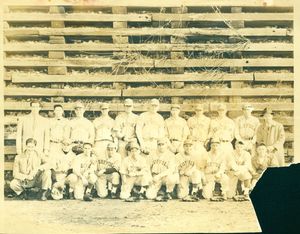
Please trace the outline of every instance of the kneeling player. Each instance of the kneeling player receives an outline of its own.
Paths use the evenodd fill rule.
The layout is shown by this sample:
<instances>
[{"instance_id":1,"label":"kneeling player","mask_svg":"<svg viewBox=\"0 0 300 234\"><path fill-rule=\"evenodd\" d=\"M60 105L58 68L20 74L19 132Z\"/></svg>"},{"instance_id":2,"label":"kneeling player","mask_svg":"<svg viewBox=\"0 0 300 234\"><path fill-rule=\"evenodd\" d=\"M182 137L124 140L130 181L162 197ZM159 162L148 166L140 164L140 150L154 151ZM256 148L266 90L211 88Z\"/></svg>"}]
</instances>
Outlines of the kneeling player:
<instances>
[{"instance_id":1,"label":"kneeling player","mask_svg":"<svg viewBox=\"0 0 300 234\"><path fill-rule=\"evenodd\" d=\"M74 192L75 199L88 201L92 201L91 191L95 183L96 183L97 177L95 174L96 168L96 159L92 152L92 145L89 143L84 143L83 148L84 152L76 157L73 162L72 169L73 173L68 176L66 182L70 187L70 196L73 197L71 194Z\"/></svg>"},{"instance_id":2,"label":"kneeling player","mask_svg":"<svg viewBox=\"0 0 300 234\"><path fill-rule=\"evenodd\" d=\"M121 189L120 198L129 201L137 201L140 197L145 195L145 192L148 186L151 179L150 171L145 158L140 155L140 149L139 145L135 142L130 142L126 147L128 151L128 157L124 158L122 162L120 171L122 178L122 184ZM131 196L131 191L135 185L141 186L141 190L137 192L136 196Z\"/></svg>"},{"instance_id":3,"label":"kneeling player","mask_svg":"<svg viewBox=\"0 0 300 234\"><path fill-rule=\"evenodd\" d=\"M116 152L116 146L114 143L110 143L107 145L107 149L106 151L103 155L99 155L97 159L97 169L96 174L98 177L96 184L96 187L97 193L100 198L105 198L108 194L110 190L111 199L112 198L116 198L116 192L120 182L120 177L119 172L121 164L121 156L120 154Z\"/></svg>"},{"instance_id":4,"label":"kneeling player","mask_svg":"<svg viewBox=\"0 0 300 234\"><path fill-rule=\"evenodd\" d=\"M226 174L225 175L226 161L226 156L223 151L219 149L220 143L219 139L212 139L210 142L210 150L207 154L206 161L206 165L204 170L205 176L205 184L203 188L203 194L204 198L218 201L222 201L227 199L228 183L228 178ZM221 185L221 197L213 197L213 193L215 186L216 182L220 183Z\"/></svg>"},{"instance_id":5,"label":"kneeling player","mask_svg":"<svg viewBox=\"0 0 300 234\"><path fill-rule=\"evenodd\" d=\"M174 187L178 182L179 178L176 169L175 155L170 151L168 149L168 144L167 146L168 140L165 138L158 140L158 148L156 152L150 158L149 163L153 179L151 184L148 189L146 193L147 198L150 199L163 200L167 200L172 199L171 193L173 192ZM166 192L164 196L157 196L157 194L162 185L166 185Z\"/></svg>"},{"instance_id":6,"label":"kneeling player","mask_svg":"<svg viewBox=\"0 0 300 234\"><path fill-rule=\"evenodd\" d=\"M197 165L200 158L200 156L196 155L193 150L193 141L190 139L186 139L183 145L184 151L184 152L176 155L179 174L179 178L180 178L179 182L178 193L178 198L182 199L185 201L195 201L199 200L197 193L198 193L199 189L202 189L202 180L203 176L202 172L198 169ZM192 186L191 196L189 196L189 186L191 182Z\"/></svg>"},{"instance_id":7,"label":"kneeling player","mask_svg":"<svg viewBox=\"0 0 300 234\"><path fill-rule=\"evenodd\" d=\"M231 158L228 164L229 168L227 174L229 178L229 185L228 198L233 198L237 201L250 200L249 197L249 193L251 182L252 175L251 174L252 169L251 160L251 155L245 150L244 149L244 143L240 141L235 141L234 144L234 149L235 149ZM241 183L243 194L242 196L235 196L237 192L237 187L238 181L241 181Z\"/></svg>"}]
</instances>

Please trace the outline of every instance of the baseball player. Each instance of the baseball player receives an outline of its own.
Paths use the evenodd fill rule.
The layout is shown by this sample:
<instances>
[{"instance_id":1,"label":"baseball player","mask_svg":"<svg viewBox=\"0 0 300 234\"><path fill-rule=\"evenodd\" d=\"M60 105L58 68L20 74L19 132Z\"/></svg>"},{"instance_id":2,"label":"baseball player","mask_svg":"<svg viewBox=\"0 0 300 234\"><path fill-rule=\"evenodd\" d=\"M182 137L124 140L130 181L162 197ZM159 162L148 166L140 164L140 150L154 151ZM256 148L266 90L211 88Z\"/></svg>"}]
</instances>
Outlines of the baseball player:
<instances>
[{"instance_id":1,"label":"baseball player","mask_svg":"<svg viewBox=\"0 0 300 234\"><path fill-rule=\"evenodd\" d=\"M119 145L118 152L121 154L122 158L126 157L127 155L126 156L127 151L125 150L125 146L128 144L131 139L136 138L136 127L138 116L132 112L133 108L133 103L132 99L125 99L124 104L124 106L125 112L122 112L116 117L115 122L116 127L119 131L118 137L119 139Z\"/></svg>"},{"instance_id":2,"label":"baseball player","mask_svg":"<svg viewBox=\"0 0 300 234\"><path fill-rule=\"evenodd\" d=\"M189 127L188 126L186 120L179 116L180 110L180 105L176 104L172 104L171 107L171 117L165 120L166 135L170 141L171 142L170 149L175 154L183 151L183 143L184 141L190 133Z\"/></svg>"},{"instance_id":3,"label":"baseball player","mask_svg":"<svg viewBox=\"0 0 300 234\"><path fill-rule=\"evenodd\" d=\"M73 197L74 192L74 198L80 200L88 201L92 201L91 191L97 180L97 177L95 173L97 168L97 161L95 157L92 152L92 144L88 142L83 144L83 148L84 152L81 154L77 155L73 161L72 166L72 172L67 178L66 183L68 183L70 188L69 191L71 197Z\"/></svg>"},{"instance_id":4,"label":"baseball player","mask_svg":"<svg viewBox=\"0 0 300 234\"><path fill-rule=\"evenodd\" d=\"M95 129L95 143L94 147L95 153L97 157L101 157L101 155L105 153L107 146L110 142L113 142L112 134L112 130L114 126L114 121L109 115L109 106L106 102L101 105L101 116L95 119L93 122Z\"/></svg>"},{"instance_id":5,"label":"baseball player","mask_svg":"<svg viewBox=\"0 0 300 234\"><path fill-rule=\"evenodd\" d=\"M92 144L94 143L95 136L95 132L94 127L91 121L84 117L84 114L85 110L84 105L80 102L76 102L74 106L76 117L70 121L69 120L69 125L67 134L66 134L68 139L71 139L72 145L72 150L77 154L79 154L83 152L83 144L84 142L88 142Z\"/></svg>"},{"instance_id":6,"label":"baseball player","mask_svg":"<svg viewBox=\"0 0 300 234\"><path fill-rule=\"evenodd\" d=\"M237 192L237 188L238 180L240 180L242 184L243 196L237 200L249 200L249 192L251 184L252 175L251 173L253 169L252 168L251 157L250 153L245 150L244 149L244 143L241 141L235 140L234 143L234 151L230 162L229 163L227 174L229 178L229 189L227 195L228 198L234 198Z\"/></svg>"},{"instance_id":7,"label":"baseball player","mask_svg":"<svg viewBox=\"0 0 300 234\"><path fill-rule=\"evenodd\" d=\"M26 139L31 138L36 139L37 143L36 146L36 150L40 153L44 153L45 155L49 155L49 120L38 114L41 108L39 101L32 101L30 104L31 109L31 113L27 115L21 117L18 121L17 129L16 146L17 154L21 155L26 148Z\"/></svg>"},{"instance_id":8,"label":"baseball player","mask_svg":"<svg viewBox=\"0 0 300 234\"><path fill-rule=\"evenodd\" d=\"M256 136L257 131L258 127L260 124L259 119L255 117L251 114L253 110L253 107L249 104L245 104L242 109L243 111L243 115L236 118L235 122L236 126L235 131L235 137L238 141L242 141L244 144L244 149L246 150L253 156L255 152Z\"/></svg>"},{"instance_id":9,"label":"baseball player","mask_svg":"<svg viewBox=\"0 0 300 234\"><path fill-rule=\"evenodd\" d=\"M30 188L37 187L41 189L41 195L40 199L44 201L47 200L47 191L51 189L52 184L51 179L51 174L50 169L43 159L43 155L36 150L37 142L34 138L28 138L25 142L25 148L23 154L18 154L15 158L13 169L13 175L14 179L10 182L10 187L17 195L18 199L26 199L27 197L25 189Z\"/></svg>"},{"instance_id":10,"label":"baseball player","mask_svg":"<svg viewBox=\"0 0 300 234\"><path fill-rule=\"evenodd\" d=\"M232 155L233 151L233 147L231 142L232 142L235 136L235 124L233 120L226 116L227 110L226 105L224 104L219 104L218 107L218 116L216 119L212 119L211 122L211 126L209 136L211 138L218 138L220 141L220 150L222 151L228 156Z\"/></svg>"},{"instance_id":11,"label":"baseball player","mask_svg":"<svg viewBox=\"0 0 300 234\"><path fill-rule=\"evenodd\" d=\"M120 154L116 152L116 145L113 143L108 143L106 153L101 155L97 159L97 169L96 174L98 178L96 182L96 186L97 193L100 198L105 198L108 194L110 190L111 193L111 198L115 199L116 195L117 189L120 183L120 176L119 172L121 164L121 156Z\"/></svg>"},{"instance_id":12,"label":"baseball player","mask_svg":"<svg viewBox=\"0 0 300 234\"><path fill-rule=\"evenodd\" d=\"M63 198L64 192L68 193L69 191L70 190L65 187L69 187L70 186L65 186L66 184L66 179L69 174L71 174L70 170L72 170L73 161L74 161L76 155L75 154L71 149L71 142L67 140L64 140L61 142L62 146L61 151L54 163L53 167L52 167L55 173L54 179L51 192L52 198L55 200L59 200Z\"/></svg>"},{"instance_id":13,"label":"baseball player","mask_svg":"<svg viewBox=\"0 0 300 234\"><path fill-rule=\"evenodd\" d=\"M61 155L62 155L62 141L67 138L67 134L69 125L68 123L69 121L65 118L63 117L64 111L62 105L58 104L57 104L55 105L54 106L54 118L53 118L49 120L50 126L50 152L49 154L51 158L55 158Z\"/></svg>"},{"instance_id":14,"label":"baseball player","mask_svg":"<svg viewBox=\"0 0 300 234\"><path fill-rule=\"evenodd\" d=\"M159 101L156 99L152 99L150 105L150 110L141 114L138 119L136 127L136 133L139 143L140 143L142 152L148 153L150 152L155 153L155 152L157 148L157 140L164 137L165 135L165 125L163 117L159 114L157 112L159 108Z\"/></svg>"},{"instance_id":15,"label":"baseball player","mask_svg":"<svg viewBox=\"0 0 300 234\"><path fill-rule=\"evenodd\" d=\"M171 193L173 192L174 187L178 182L179 178L176 169L176 165L175 156L172 152L168 150L168 138L163 138L158 140L158 148L156 153L150 156L149 163L153 179L146 193L146 198L151 199L164 200L162 199L168 200L172 199ZM166 191L165 195L161 197L157 197L157 194L160 189L162 185L166 185Z\"/></svg>"},{"instance_id":16,"label":"baseball player","mask_svg":"<svg viewBox=\"0 0 300 234\"><path fill-rule=\"evenodd\" d=\"M179 175L179 177L178 198L186 200L193 200L197 202L198 198L197 194L200 189L202 189L202 183L203 173L199 170L198 166L200 157L197 155L193 149L193 141L190 139L186 139L183 146L184 148L184 152L176 155L177 164ZM191 196L189 196L189 186L191 182L192 186Z\"/></svg>"},{"instance_id":17,"label":"baseball player","mask_svg":"<svg viewBox=\"0 0 300 234\"><path fill-rule=\"evenodd\" d=\"M203 196L204 198L214 200L213 196L213 192L215 187L215 183L217 182L221 184L221 199L222 201L227 199L228 185L228 177L225 173L226 165L226 157L223 150L220 146L220 141L218 138L214 138L210 141L208 149L209 148L210 148L209 152L207 152L205 167L204 171L205 175L205 181L203 189Z\"/></svg>"},{"instance_id":18,"label":"baseball player","mask_svg":"<svg viewBox=\"0 0 300 234\"><path fill-rule=\"evenodd\" d=\"M262 175L265 170L269 167L276 167L280 166L276 157L275 154L269 153L268 150L267 146L265 144L261 143L262 144L258 144L255 155L252 159L252 167L253 165L252 178L251 188L252 190L255 186L257 182Z\"/></svg>"},{"instance_id":19,"label":"baseball player","mask_svg":"<svg viewBox=\"0 0 300 234\"><path fill-rule=\"evenodd\" d=\"M206 152L206 150L204 146L204 143L208 140L208 136L210 129L210 125L211 119L207 117L203 114L204 112L204 108L203 104L199 104L195 106L195 112L196 114L188 119L187 123L190 130L190 133L194 142L193 147L198 153L199 154Z\"/></svg>"},{"instance_id":20,"label":"baseball player","mask_svg":"<svg viewBox=\"0 0 300 234\"><path fill-rule=\"evenodd\" d=\"M121 167L120 171L122 179L122 184L121 189L120 198L129 201L136 201L140 198L145 197L145 193L147 189L152 178L151 177L150 170L146 160L143 156L140 155L140 148L137 143L133 141L133 142L129 143L126 147L128 151L128 156L122 160ZM136 196L131 196L131 192L134 186L134 185L141 186L141 190L137 192Z\"/></svg>"},{"instance_id":21,"label":"baseball player","mask_svg":"<svg viewBox=\"0 0 300 234\"><path fill-rule=\"evenodd\" d=\"M272 153L276 155L279 165L280 166L284 166L284 149L285 135L284 128L282 124L273 120L273 111L269 108L265 108L262 115L264 120L262 124L258 127L257 134L257 142L258 144L262 143L266 145L267 148L269 153Z\"/></svg>"}]
</instances>

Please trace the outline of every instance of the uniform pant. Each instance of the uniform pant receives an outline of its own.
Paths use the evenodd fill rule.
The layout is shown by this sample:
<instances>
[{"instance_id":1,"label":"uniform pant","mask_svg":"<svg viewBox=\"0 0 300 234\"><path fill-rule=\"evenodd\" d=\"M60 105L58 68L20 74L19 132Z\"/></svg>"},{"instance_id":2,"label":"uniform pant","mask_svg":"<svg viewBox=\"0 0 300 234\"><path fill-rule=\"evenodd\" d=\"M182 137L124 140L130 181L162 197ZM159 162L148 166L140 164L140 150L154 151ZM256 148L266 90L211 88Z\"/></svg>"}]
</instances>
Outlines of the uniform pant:
<instances>
[{"instance_id":1,"label":"uniform pant","mask_svg":"<svg viewBox=\"0 0 300 234\"><path fill-rule=\"evenodd\" d=\"M178 194L178 198L180 199L185 197L189 195L189 187L190 183L194 184L198 184L200 186L197 188L201 189L202 187L202 174L199 170L195 170L191 175L192 176L180 175L179 179Z\"/></svg>"},{"instance_id":2,"label":"uniform pant","mask_svg":"<svg viewBox=\"0 0 300 234\"><path fill-rule=\"evenodd\" d=\"M128 143L128 142L120 140L119 139L119 144L118 153L121 155L122 159L126 157L127 157L127 152L125 148Z\"/></svg>"},{"instance_id":3,"label":"uniform pant","mask_svg":"<svg viewBox=\"0 0 300 234\"><path fill-rule=\"evenodd\" d=\"M139 176L135 176L131 177L126 175L122 176L122 183L120 197L122 199L126 199L130 197L131 191L133 189L134 185L143 186L148 186L150 182L152 179L150 174L146 174Z\"/></svg>"},{"instance_id":4,"label":"uniform pant","mask_svg":"<svg viewBox=\"0 0 300 234\"><path fill-rule=\"evenodd\" d=\"M223 194L227 194L228 188L228 177L226 174L222 174L220 177L216 177L215 174L209 174L205 175L206 179L206 183L203 188L203 196L205 199L209 199L213 196L213 192L215 187L215 183L217 182L221 184L222 195Z\"/></svg>"},{"instance_id":5,"label":"uniform pant","mask_svg":"<svg viewBox=\"0 0 300 234\"><path fill-rule=\"evenodd\" d=\"M234 174L233 172L228 172L227 175L229 180L228 181L228 188L227 197L230 198L234 197L236 194L238 181L240 180L242 182L246 180L249 180L253 177L247 169L243 169L241 170L240 170Z\"/></svg>"},{"instance_id":6,"label":"uniform pant","mask_svg":"<svg viewBox=\"0 0 300 234\"><path fill-rule=\"evenodd\" d=\"M174 173L174 174L167 175L161 178L161 180L157 181L152 181L152 184L151 184L146 192L146 197L149 199L155 199L157 196L157 194L162 185L166 185L166 188L167 192L172 192L174 188L174 187L179 181L179 177L178 173Z\"/></svg>"},{"instance_id":7,"label":"uniform pant","mask_svg":"<svg viewBox=\"0 0 300 234\"><path fill-rule=\"evenodd\" d=\"M66 182L67 183L69 184L70 188L74 190L74 195L75 199L81 200L83 199L85 187L89 185L93 185L95 184L97 180L97 176L96 175L91 173L89 174L85 177L81 178L73 173L67 177Z\"/></svg>"},{"instance_id":8,"label":"uniform pant","mask_svg":"<svg viewBox=\"0 0 300 234\"><path fill-rule=\"evenodd\" d=\"M100 177L99 175L95 185L97 193L100 198L105 198L108 194L107 182L112 183L113 186L118 186L120 182L120 177L119 173L115 172L111 174L102 174Z\"/></svg>"},{"instance_id":9,"label":"uniform pant","mask_svg":"<svg viewBox=\"0 0 300 234\"><path fill-rule=\"evenodd\" d=\"M245 150L250 153L252 157L255 155L255 151L256 149L255 144L252 143L252 140L246 140L242 139L244 143Z\"/></svg>"},{"instance_id":10,"label":"uniform pant","mask_svg":"<svg viewBox=\"0 0 300 234\"><path fill-rule=\"evenodd\" d=\"M37 187L42 189L45 190L51 189L52 182L51 179L51 171L49 170L44 170L46 171L38 172L37 175L31 180L27 180L13 179L10 184L10 188L18 195L19 195L25 190L23 189Z\"/></svg>"},{"instance_id":11,"label":"uniform pant","mask_svg":"<svg viewBox=\"0 0 300 234\"><path fill-rule=\"evenodd\" d=\"M232 145L231 142L221 142L220 145L220 150L222 153L223 151L226 156L227 156L226 159L226 160L230 159L228 157L233 154L233 152L234 150Z\"/></svg>"},{"instance_id":12,"label":"uniform pant","mask_svg":"<svg viewBox=\"0 0 300 234\"><path fill-rule=\"evenodd\" d=\"M107 147L108 144L112 142L113 141L107 140L103 140L99 141L96 141L94 146L94 150L97 157L100 157L105 154Z\"/></svg>"},{"instance_id":13,"label":"uniform pant","mask_svg":"<svg viewBox=\"0 0 300 234\"><path fill-rule=\"evenodd\" d=\"M193 146L194 153L195 151L197 155L201 155L206 152L206 150L204 146L204 142L200 141L194 141Z\"/></svg>"},{"instance_id":14,"label":"uniform pant","mask_svg":"<svg viewBox=\"0 0 300 234\"><path fill-rule=\"evenodd\" d=\"M57 154L61 154L62 152L62 144L59 142L50 142L49 152L49 156L52 157L57 157Z\"/></svg>"}]
</instances>

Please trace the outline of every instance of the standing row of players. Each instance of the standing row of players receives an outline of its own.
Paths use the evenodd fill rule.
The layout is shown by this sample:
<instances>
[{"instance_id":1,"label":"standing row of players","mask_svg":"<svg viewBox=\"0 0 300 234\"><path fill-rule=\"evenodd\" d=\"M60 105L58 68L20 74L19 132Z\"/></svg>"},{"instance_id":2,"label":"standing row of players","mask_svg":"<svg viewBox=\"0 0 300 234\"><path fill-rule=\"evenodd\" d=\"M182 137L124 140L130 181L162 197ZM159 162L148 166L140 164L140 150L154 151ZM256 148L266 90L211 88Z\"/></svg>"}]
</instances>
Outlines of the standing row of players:
<instances>
[{"instance_id":1,"label":"standing row of players","mask_svg":"<svg viewBox=\"0 0 300 234\"><path fill-rule=\"evenodd\" d=\"M16 177L15 174L28 174L32 165L22 165L29 160L18 160L28 152L28 139L33 138L36 144L32 143L39 158L43 158L43 170L39 170L39 180L51 170L56 177L49 182L44 178L42 198L46 200L46 191L52 188L52 197L61 197L63 188L67 185L76 198L90 200L90 189L95 185L99 196L103 197L102 191L110 190L114 198L116 180L120 184L120 179L117 175L122 176L122 185L120 197L126 200L131 194L131 186L138 184L142 187L139 193L151 199L152 183L156 184L155 188L160 187L154 181L166 184L167 190L165 197L169 198L175 184L178 184L178 197L186 197L187 186L182 190L182 178L185 178L185 184L192 183L192 198L196 200L195 191L203 188L203 197L211 198L215 182L220 182L223 200L236 194L236 185L238 180L242 181L242 188L246 198L252 185L258 178L253 168L261 172L268 166L283 165L283 153L284 133L283 126L272 119L272 111L266 107L263 114L264 120L261 125L258 119L251 115L253 108L249 105L243 105L244 115L237 118L235 122L226 116L227 111L224 103L218 106L218 117L212 120L204 115L203 105L199 104L195 108L196 115L186 121L179 116L180 105L171 105L171 117L165 120L157 112L159 108L159 101L155 99L151 100L149 111L138 116L132 113L133 103L131 99L125 99L125 112L119 114L115 121L108 115L109 107L106 103L101 106L102 115L91 122L83 116L85 110L82 103L75 103L75 109L76 117L69 121L62 116L64 112L61 105L54 105L55 118L49 120L39 115L40 105L35 102L31 103L32 113L19 119L17 135L17 153L14 168L14 179L11 184L11 188L20 195L32 177L25 179L26 183ZM142 177L135 175L145 171L140 168L134 170L135 162L130 155L143 155L148 166L148 176ZM119 151L122 166L114 166L106 160L112 147L114 154ZM84 175L73 171L81 171L88 164L91 168L93 180L89 181ZM170 165L164 160L151 160L158 156L160 151L176 161ZM192 155L194 159L188 163L178 164L180 155ZM68 164L61 162L66 159L68 152L78 154L75 161ZM81 155L89 155L89 158L96 158L96 163L83 163ZM98 182L101 175L105 176L105 182ZM124 169L125 164L130 164L129 169ZM104 168L99 171L100 165L104 163ZM94 153L87 153L89 147ZM66 165L64 171L59 167ZM213 140L207 145L208 138ZM171 171L173 176L166 176ZM211 149L208 153L205 146ZM165 145L164 151L160 145ZM137 176L141 181L135 181ZM72 148L71 152L65 148ZM135 179L127 179L128 176ZM171 179L172 183L166 183ZM233 139L237 142L232 144ZM157 162L155 167L153 162Z\"/></svg>"}]
</instances>

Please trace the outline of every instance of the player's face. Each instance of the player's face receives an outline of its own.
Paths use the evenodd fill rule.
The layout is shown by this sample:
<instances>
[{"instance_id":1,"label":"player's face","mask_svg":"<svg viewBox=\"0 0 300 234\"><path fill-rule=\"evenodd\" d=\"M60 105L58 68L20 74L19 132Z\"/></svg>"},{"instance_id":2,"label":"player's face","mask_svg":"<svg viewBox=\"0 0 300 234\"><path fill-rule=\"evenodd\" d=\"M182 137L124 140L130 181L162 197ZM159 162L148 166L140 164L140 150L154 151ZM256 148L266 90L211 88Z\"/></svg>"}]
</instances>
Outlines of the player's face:
<instances>
[{"instance_id":1,"label":"player's face","mask_svg":"<svg viewBox=\"0 0 300 234\"><path fill-rule=\"evenodd\" d=\"M29 142L26 146L26 150L29 152L33 152L34 151L36 146L35 145L35 144L30 142L30 144Z\"/></svg>"},{"instance_id":2,"label":"player's face","mask_svg":"<svg viewBox=\"0 0 300 234\"><path fill-rule=\"evenodd\" d=\"M83 117L85 111L84 108L75 108L75 113L77 117Z\"/></svg>"},{"instance_id":3,"label":"player's face","mask_svg":"<svg viewBox=\"0 0 300 234\"><path fill-rule=\"evenodd\" d=\"M202 115L203 114L203 110L202 109L198 109L196 110L195 111L196 115Z\"/></svg>"},{"instance_id":4,"label":"player's face","mask_svg":"<svg viewBox=\"0 0 300 234\"><path fill-rule=\"evenodd\" d=\"M124 108L126 113L128 113L132 112L133 108L133 106L127 105L125 105Z\"/></svg>"},{"instance_id":5,"label":"player's face","mask_svg":"<svg viewBox=\"0 0 300 234\"><path fill-rule=\"evenodd\" d=\"M55 117L59 117L58 118L63 116L64 111L63 110L61 107L56 107L54 110Z\"/></svg>"},{"instance_id":6,"label":"player's face","mask_svg":"<svg viewBox=\"0 0 300 234\"><path fill-rule=\"evenodd\" d=\"M39 112L41 109L40 105L37 103L33 103L31 107L31 110L33 114L39 114Z\"/></svg>"},{"instance_id":7,"label":"player's face","mask_svg":"<svg viewBox=\"0 0 300 234\"><path fill-rule=\"evenodd\" d=\"M172 108L171 111L171 115L174 117L178 117L180 112L180 110L176 108Z\"/></svg>"},{"instance_id":8,"label":"player's face","mask_svg":"<svg viewBox=\"0 0 300 234\"><path fill-rule=\"evenodd\" d=\"M130 154L134 157L138 156L140 152L139 149L135 148L133 148L130 150Z\"/></svg>"},{"instance_id":9,"label":"player's face","mask_svg":"<svg viewBox=\"0 0 300 234\"><path fill-rule=\"evenodd\" d=\"M192 145L190 144L185 144L183 145L184 149L184 150L186 154L190 154L192 150Z\"/></svg>"},{"instance_id":10,"label":"player's face","mask_svg":"<svg viewBox=\"0 0 300 234\"><path fill-rule=\"evenodd\" d=\"M218 115L222 117L223 116L225 116L227 111L225 109L222 109L218 110Z\"/></svg>"},{"instance_id":11,"label":"player's face","mask_svg":"<svg viewBox=\"0 0 300 234\"><path fill-rule=\"evenodd\" d=\"M252 110L250 109L243 109L243 112L244 116L248 117L251 116Z\"/></svg>"},{"instance_id":12,"label":"player's face","mask_svg":"<svg viewBox=\"0 0 300 234\"><path fill-rule=\"evenodd\" d=\"M62 144L62 150L65 152L69 152L71 148L71 145L67 144Z\"/></svg>"},{"instance_id":13,"label":"player's face","mask_svg":"<svg viewBox=\"0 0 300 234\"><path fill-rule=\"evenodd\" d=\"M84 153L86 156L90 156L92 151L92 149L91 145L87 144L83 146Z\"/></svg>"},{"instance_id":14,"label":"player's face","mask_svg":"<svg viewBox=\"0 0 300 234\"><path fill-rule=\"evenodd\" d=\"M150 105L149 110L151 111L149 112L155 113L159 110L159 106L157 105Z\"/></svg>"},{"instance_id":15,"label":"player's face","mask_svg":"<svg viewBox=\"0 0 300 234\"><path fill-rule=\"evenodd\" d=\"M108 156L112 156L116 151L117 150L113 147L109 147L107 148Z\"/></svg>"},{"instance_id":16,"label":"player's face","mask_svg":"<svg viewBox=\"0 0 300 234\"><path fill-rule=\"evenodd\" d=\"M103 108L105 109L101 109L102 116L103 115L108 115L109 109L107 108Z\"/></svg>"},{"instance_id":17,"label":"player's face","mask_svg":"<svg viewBox=\"0 0 300 234\"><path fill-rule=\"evenodd\" d=\"M164 143L160 142L162 143L158 143L158 148L159 152L165 152L166 151L167 145L168 144Z\"/></svg>"},{"instance_id":18,"label":"player's face","mask_svg":"<svg viewBox=\"0 0 300 234\"><path fill-rule=\"evenodd\" d=\"M237 143L236 142L235 147L237 151L241 151L244 150L244 145Z\"/></svg>"},{"instance_id":19,"label":"player's face","mask_svg":"<svg viewBox=\"0 0 300 234\"><path fill-rule=\"evenodd\" d=\"M264 120L267 122L271 122L273 118L273 115L268 113L267 112L264 116Z\"/></svg>"},{"instance_id":20,"label":"player's face","mask_svg":"<svg viewBox=\"0 0 300 234\"><path fill-rule=\"evenodd\" d=\"M257 148L257 152L258 156L265 156L267 152L267 148L264 146L260 146Z\"/></svg>"}]
</instances>

